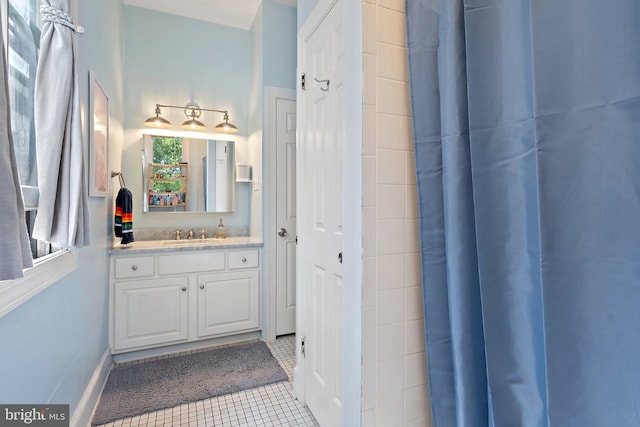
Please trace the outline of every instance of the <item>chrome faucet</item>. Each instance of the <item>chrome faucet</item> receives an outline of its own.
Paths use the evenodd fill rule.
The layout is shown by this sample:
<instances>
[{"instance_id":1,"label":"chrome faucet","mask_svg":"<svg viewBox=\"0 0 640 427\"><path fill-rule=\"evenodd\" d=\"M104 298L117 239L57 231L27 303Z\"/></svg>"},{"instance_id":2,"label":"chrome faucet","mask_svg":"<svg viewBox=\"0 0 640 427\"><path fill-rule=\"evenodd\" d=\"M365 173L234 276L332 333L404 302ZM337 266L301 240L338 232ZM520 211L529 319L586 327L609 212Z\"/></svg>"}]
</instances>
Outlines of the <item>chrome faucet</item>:
<instances>
[{"instance_id":1,"label":"chrome faucet","mask_svg":"<svg viewBox=\"0 0 640 427\"><path fill-rule=\"evenodd\" d=\"M176 230L175 235L175 240L181 240L181 232L180 230Z\"/></svg>"},{"instance_id":2,"label":"chrome faucet","mask_svg":"<svg viewBox=\"0 0 640 427\"><path fill-rule=\"evenodd\" d=\"M194 234L192 229L190 229L188 233L187 239L190 240L194 239Z\"/></svg>"},{"instance_id":3,"label":"chrome faucet","mask_svg":"<svg viewBox=\"0 0 640 427\"><path fill-rule=\"evenodd\" d=\"M200 239L206 239L206 230L204 229L202 229L200 233Z\"/></svg>"}]
</instances>

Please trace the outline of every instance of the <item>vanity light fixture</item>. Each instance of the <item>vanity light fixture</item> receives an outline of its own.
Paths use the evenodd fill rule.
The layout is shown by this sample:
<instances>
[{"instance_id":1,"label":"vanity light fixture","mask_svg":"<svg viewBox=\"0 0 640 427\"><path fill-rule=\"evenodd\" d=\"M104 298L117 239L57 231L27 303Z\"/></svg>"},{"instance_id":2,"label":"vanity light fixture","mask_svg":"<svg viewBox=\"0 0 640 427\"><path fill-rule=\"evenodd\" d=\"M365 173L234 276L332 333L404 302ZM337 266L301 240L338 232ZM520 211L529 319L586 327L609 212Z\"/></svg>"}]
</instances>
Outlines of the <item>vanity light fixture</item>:
<instances>
[{"instance_id":1,"label":"vanity light fixture","mask_svg":"<svg viewBox=\"0 0 640 427\"><path fill-rule=\"evenodd\" d=\"M145 126L155 128L161 128L165 129L171 127L171 123L167 120L160 116L161 112L161 108L174 108L184 110L187 120L181 124L182 129L193 131L206 131L206 126L199 120L202 111L218 112L223 114L223 122L215 126L215 132L224 133L236 133L238 130L236 126L229 122L228 110L207 109L201 108L196 103L190 103L183 107L171 105L156 104L155 112L155 116L150 118L145 121Z\"/></svg>"},{"instance_id":2,"label":"vanity light fixture","mask_svg":"<svg viewBox=\"0 0 640 427\"><path fill-rule=\"evenodd\" d=\"M181 128L185 130L198 131L206 131L206 126L202 122L198 120L201 114L201 110L197 106L193 104L188 104L185 108L185 114L189 119L182 123Z\"/></svg>"},{"instance_id":3,"label":"vanity light fixture","mask_svg":"<svg viewBox=\"0 0 640 427\"><path fill-rule=\"evenodd\" d=\"M145 122L145 126L150 127L166 129L171 127L171 123L167 120L160 116L161 112L159 104L156 104L155 117L148 118Z\"/></svg>"},{"instance_id":4,"label":"vanity light fixture","mask_svg":"<svg viewBox=\"0 0 640 427\"><path fill-rule=\"evenodd\" d=\"M226 111L224 114L224 122L220 123L221 124L216 125L215 130L216 132L227 133L235 133L238 131L236 126L231 123L229 123L228 118L229 120L228 114Z\"/></svg>"}]
</instances>

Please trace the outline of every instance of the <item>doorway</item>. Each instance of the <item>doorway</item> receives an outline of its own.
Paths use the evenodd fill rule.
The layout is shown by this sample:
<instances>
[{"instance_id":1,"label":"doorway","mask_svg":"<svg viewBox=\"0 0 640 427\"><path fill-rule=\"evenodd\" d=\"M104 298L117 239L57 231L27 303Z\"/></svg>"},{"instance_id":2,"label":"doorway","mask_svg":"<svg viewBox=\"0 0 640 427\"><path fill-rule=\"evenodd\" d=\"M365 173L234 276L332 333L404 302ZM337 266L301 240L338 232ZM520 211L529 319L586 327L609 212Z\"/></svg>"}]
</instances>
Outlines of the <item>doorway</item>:
<instances>
[{"instance_id":1,"label":"doorway","mask_svg":"<svg viewBox=\"0 0 640 427\"><path fill-rule=\"evenodd\" d=\"M302 120L299 147L299 201L299 241L300 245L299 278L304 285L300 291L301 299L306 301L300 318L302 335L299 339L303 347L299 373L304 379L304 399L321 426L342 426L343 334L343 312L344 290L343 255L344 220L343 201L345 136L344 102L343 46L340 42L343 32L342 2L338 1L329 8L318 24L304 41L302 61L305 65L305 89L299 100Z\"/></svg>"},{"instance_id":2,"label":"doorway","mask_svg":"<svg viewBox=\"0 0 640 427\"><path fill-rule=\"evenodd\" d=\"M299 79L297 103L298 107L298 230L297 275L298 279L296 340L297 359L294 386L296 396L308 405L321 426L360 425L362 402L362 313L363 223L362 186L363 96L362 3L339 0L320 0L298 32L298 61Z\"/></svg>"},{"instance_id":3,"label":"doorway","mask_svg":"<svg viewBox=\"0 0 640 427\"><path fill-rule=\"evenodd\" d=\"M268 340L273 340L278 336L296 333L296 242L297 238L296 223L296 97L295 90L269 87L266 91L267 143L267 154L270 173L268 179L269 192L270 196L267 202L268 219L266 225L265 242L269 247L268 255L270 294Z\"/></svg>"}]
</instances>

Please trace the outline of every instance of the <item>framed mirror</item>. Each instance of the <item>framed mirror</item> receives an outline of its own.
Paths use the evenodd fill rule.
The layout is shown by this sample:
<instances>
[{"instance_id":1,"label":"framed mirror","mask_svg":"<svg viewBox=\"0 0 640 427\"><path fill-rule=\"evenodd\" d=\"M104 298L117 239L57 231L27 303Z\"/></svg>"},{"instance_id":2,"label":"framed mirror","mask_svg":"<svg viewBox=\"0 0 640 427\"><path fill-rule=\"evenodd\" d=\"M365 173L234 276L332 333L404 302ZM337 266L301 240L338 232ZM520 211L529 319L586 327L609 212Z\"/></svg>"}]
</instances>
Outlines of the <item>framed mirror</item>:
<instances>
[{"instance_id":1,"label":"framed mirror","mask_svg":"<svg viewBox=\"0 0 640 427\"><path fill-rule=\"evenodd\" d=\"M233 212L235 207L235 149L233 141L201 139L171 136L144 135L142 152L143 212Z\"/></svg>"}]
</instances>

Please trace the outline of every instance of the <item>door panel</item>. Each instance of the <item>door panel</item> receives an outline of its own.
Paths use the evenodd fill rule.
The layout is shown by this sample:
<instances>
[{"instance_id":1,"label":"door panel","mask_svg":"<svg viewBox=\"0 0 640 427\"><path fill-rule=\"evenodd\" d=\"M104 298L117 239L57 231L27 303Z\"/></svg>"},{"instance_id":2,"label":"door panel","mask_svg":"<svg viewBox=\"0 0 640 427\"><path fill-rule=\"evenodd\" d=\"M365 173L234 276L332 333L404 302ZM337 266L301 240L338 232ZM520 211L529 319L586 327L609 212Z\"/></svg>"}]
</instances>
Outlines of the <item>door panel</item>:
<instances>
[{"instance_id":1,"label":"door panel","mask_svg":"<svg viewBox=\"0 0 640 427\"><path fill-rule=\"evenodd\" d=\"M258 272L254 270L240 272L212 274L206 274L198 276L198 337L213 336L243 331L258 330L260 326L260 290Z\"/></svg>"},{"instance_id":2,"label":"door panel","mask_svg":"<svg viewBox=\"0 0 640 427\"><path fill-rule=\"evenodd\" d=\"M302 206L308 207L308 213L299 213L301 239L299 243L304 254L300 263L302 283L298 290L304 293L305 311L303 315L305 336L304 389L306 402L321 426L341 426L342 406L342 312L343 308L342 265L338 260L342 250L343 223L342 214L343 147L344 143L342 53L342 1L338 1L305 43L304 59L307 88L302 99L305 116L303 137L299 144L301 166L305 174L298 192ZM330 81L317 83L316 79Z\"/></svg>"},{"instance_id":3,"label":"door panel","mask_svg":"<svg viewBox=\"0 0 640 427\"><path fill-rule=\"evenodd\" d=\"M114 318L115 338L114 346L116 350L183 341L188 339L188 288L186 276L176 278L143 280L128 282L119 282L115 284Z\"/></svg>"},{"instance_id":4,"label":"door panel","mask_svg":"<svg viewBox=\"0 0 640 427\"><path fill-rule=\"evenodd\" d=\"M296 303L296 229L296 102L289 99L276 98L276 219L278 231L285 229L287 234L277 234L276 253L276 298L277 302L276 319L276 335L295 333Z\"/></svg>"}]
</instances>

